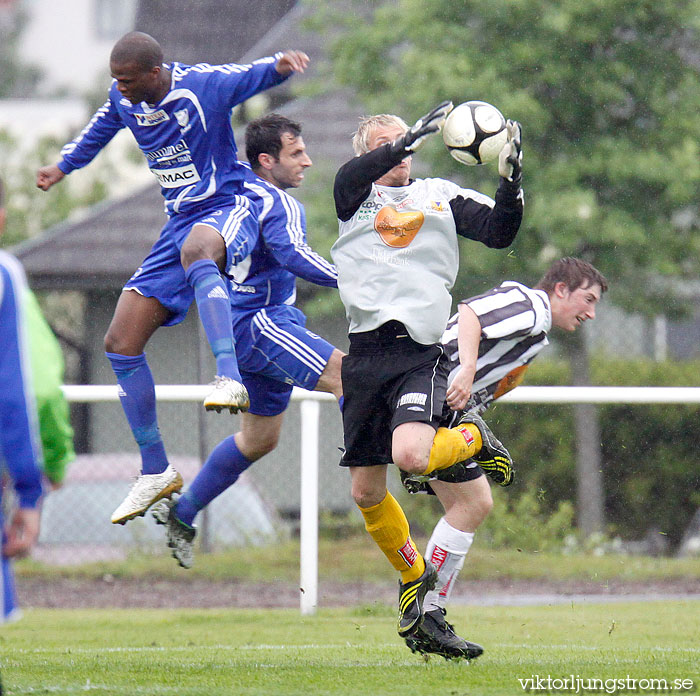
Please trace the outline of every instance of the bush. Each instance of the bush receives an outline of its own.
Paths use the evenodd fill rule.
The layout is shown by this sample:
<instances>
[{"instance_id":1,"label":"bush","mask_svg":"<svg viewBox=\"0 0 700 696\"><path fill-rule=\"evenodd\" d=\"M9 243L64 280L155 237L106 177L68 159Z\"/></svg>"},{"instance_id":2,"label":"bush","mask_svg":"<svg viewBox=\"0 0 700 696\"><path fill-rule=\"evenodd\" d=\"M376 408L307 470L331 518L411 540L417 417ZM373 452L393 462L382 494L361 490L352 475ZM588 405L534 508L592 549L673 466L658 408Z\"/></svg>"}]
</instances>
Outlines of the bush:
<instances>
[{"instance_id":1,"label":"bush","mask_svg":"<svg viewBox=\"0 0 700 696\"><path fill-rule=\"evenodd\" d=\"M679 405L600 405L605 511L610 533L618 534L625 539L639 539L652 527L666 534L673 544L677 544L692 516L700 505L700 468L697 463L696 447L700 437L700 407ZM531 495L530 490L542 491L542 509L553 515L563 502L574 503L576 496L575 452L573 421L573 406L513 405L496 402L486 413L487 420L514 456L518 472L516 482L505 492L516 497ZM659 386L685 386L697 384L700 367L699 362L659 363L646 360L626 361L593 360L591 367L593 384L604 386L648 385ZM530 385L571 385L568 364L541 360L528 370L526 383Z\"/></svg>"}]
</instances>

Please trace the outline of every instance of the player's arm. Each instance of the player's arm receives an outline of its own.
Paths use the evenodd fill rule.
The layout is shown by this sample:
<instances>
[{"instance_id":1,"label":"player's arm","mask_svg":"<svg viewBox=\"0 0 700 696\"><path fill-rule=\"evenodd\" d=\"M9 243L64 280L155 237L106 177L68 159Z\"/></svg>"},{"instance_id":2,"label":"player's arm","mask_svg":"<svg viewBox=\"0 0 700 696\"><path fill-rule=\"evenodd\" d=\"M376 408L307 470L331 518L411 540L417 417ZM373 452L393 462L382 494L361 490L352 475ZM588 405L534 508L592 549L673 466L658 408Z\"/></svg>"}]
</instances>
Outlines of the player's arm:
<instances>
[{"instance_id":1,"label":"player's arm","mask_svg":"<svg viewBox=\"0 0 700 696\"><path fill-rule=\"evenodd\" d=\"M229 64L217 67L210 75L207 82L207 90L215 99L219 107L229 109L259 93L282 83L296 72L303 72L309 62L308 56L304 52L292 50L277 53L273 56L263 58L246 65Z\"/></svg>"},{"instance_id":2,"label":"player's arm","mask_svg":"<svg viewBox=\"0 0 700 696\"><path fill-rule=\"evenodd\" d=\"M0 322L8 329L3 336L4 369L0 376L0 392L3 396L3 402L0 408L0 442L9 474L18 499L18 506L6 530L7 538L2 550L5 557L25 553L37 539L39 524L38 506L42 494L41 471L41 452L36 425L36 414L31 389L31 378L27 371L26 347L22 335L16 328L24 323L23 308L23 296L26 286L21 268L16 260L8 257L5 263L0 262Z\"/></svg>"},{"instance_id":3,"label":"player's arm","mask_svg":"<svg viewBox=\"0 0 700 696\"><path fill-rule=\"evenodd\" d=\"M125 127L111 98L93 115L89 122L77 137L62 148L61 153L62 158L58 163L40 168L37 173L36 183L37 187L45 191L75 169L82 168L91 162L101 149L105 147L119 130Z\"/></svg>"},{"instance_id":4,"label":"player's arm","mask_svg":"<svg viewBox=\"0 0 700 696\"><path fill-rule=\"evenodd\" d=\"M281 267L300 278L319 285L330 287L337 287L337 271L334 265L315 252L307 243L305 229L305 219L303 209L293 198L287 196L285 205L277 204L263 220L261 232L267 247Z\"/></svg>"},{"instance_id":5,"label":"player's arm","mask_svg":"<svg viewBox=\"0 0 700 696\"><path fill-rule=\"evenodd\" d=\"M478 200L479 196L459 195L450 201L451 207L456 224L458 234L483 243L492 248L505 248L513 242L521 224L523 212L523 197L521 185L522 177L522 159L521 128L519 122L507 121L508 139L499 157L499 172L501 178L494 202Z\"/></svg>"},{"instance_id":6,"label":"player's arm","mask_svg":"<svg viewBox=\"0 0 700 696\"><path fill-rule=\"evenodd\" d=\"M469 399L476 372L479 345L481 338L481 325L479 319L473 310L465 303L460 303L458 307L458 347L460 367L447 390L446 401L451 410L462 410L466 408Z\"/></svg>"},{"instance_id":7,"label":"player's arm","mask_svg":"<svg viewBox=\"0 0 700 696\"><path fill-rule=\"evenodd\" d=\"M334 197L338 218L342 221L349 220L369 194L373 182L385 174L419 149L430 135L439 133L447 115L452 108L452 102L444 101L420 119L402 136L396 140L352 159L341 167L336 176L334 184Z\"/></svg>"}]
</instances>

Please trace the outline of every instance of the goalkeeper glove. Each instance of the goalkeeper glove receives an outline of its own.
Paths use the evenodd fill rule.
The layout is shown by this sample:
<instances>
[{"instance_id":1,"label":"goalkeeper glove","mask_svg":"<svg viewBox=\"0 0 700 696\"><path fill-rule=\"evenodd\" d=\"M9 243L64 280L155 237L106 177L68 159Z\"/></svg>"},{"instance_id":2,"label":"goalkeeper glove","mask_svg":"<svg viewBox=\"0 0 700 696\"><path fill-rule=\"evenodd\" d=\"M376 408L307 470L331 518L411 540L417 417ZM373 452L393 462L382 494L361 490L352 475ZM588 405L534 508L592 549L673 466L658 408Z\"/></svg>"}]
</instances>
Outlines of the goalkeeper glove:
<instances>
[{"instance_id":1,"label":"goalkeeper glove","mask_svg":"<svg viewBox=\"0 0 700 696\"><path fill-rule=\"evenodd\" d=\"M522 174L521 125L516 121L508 120L506 125L508 136L506 143L499 154L498 163L498 171L501 176L511 182L520 183Z\"/></svg>"},{"instance_id":2,"label":"goalkeeper glove","mask_svg":"<svg viewBox=\"0 0 700 696\"><path fill-rule=\"evenodd\" d=\"M416 122L404 135L393 142L391 146L392 154L407 156L415 152L421 147L428 136L437 133L441 130L447 116L453 107L452 101L444 101Z\"/></svg>"}]
</instances>

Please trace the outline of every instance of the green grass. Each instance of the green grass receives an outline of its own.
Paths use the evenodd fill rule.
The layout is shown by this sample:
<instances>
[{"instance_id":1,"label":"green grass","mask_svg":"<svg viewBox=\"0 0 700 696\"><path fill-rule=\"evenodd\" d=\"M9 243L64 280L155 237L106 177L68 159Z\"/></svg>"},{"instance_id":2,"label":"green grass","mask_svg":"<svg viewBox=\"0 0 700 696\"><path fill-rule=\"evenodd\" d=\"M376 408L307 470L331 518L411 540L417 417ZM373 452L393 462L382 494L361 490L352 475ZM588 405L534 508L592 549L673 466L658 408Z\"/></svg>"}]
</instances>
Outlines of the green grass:
<instances>
[{"instance_id":1,"label":"green grass","mask_svg":"<svg viewBox=\"0 0 700 696\"><path fill-rule=\"evenodd\" d=\"M474 579L574 580L646 582L669 579L697 579L700 575L700 557L683 559L634 556L579 554L564 556L560 554L509 550L495 550L480 547L478 539L470 553L463 577ZM261 581L272 579L296 582L299 574L299 542L290 542L279 545L248 548L213 554L197 553L195 566L187 572L187 577L203 577L216 580L227 580L233 577L240 580ZM382 581L395 578L395 574L367 535L363 533L336 540L321 539L319 545L319 580L352 581ZM136 556L125 562L98 563L58 568L45 566L26 560L18 564L19 575L86 577L99 578L108 573L116 577L145 577L182 578L182 571L165 550L159 556ZM417 539L419 548L425 548L425 540Z\"/></svg>"},{"instance_id":2,"label":"green grass","mask_svg":"<svg viewBox=\"0 0 700 696\"><path fill-rule=\"evenodd\" d=\"M471 665L434 658L427 662L409 652L394 631L394 608L380 605L349 610L323 610L313 617L301 617L296 610L31 610L21 622L0 629L2 671L6 694L66 694L214 696L355 696L481 696L525 693L517 678L578 676L584 679L693 679L693 692L700 688L700 602L666 602L627 604L577 604L515 608L492 607L451 609L451 619L486 647L486 653ZM600 687L596 693L613 693Z\"/></svg>"}]
</instances>

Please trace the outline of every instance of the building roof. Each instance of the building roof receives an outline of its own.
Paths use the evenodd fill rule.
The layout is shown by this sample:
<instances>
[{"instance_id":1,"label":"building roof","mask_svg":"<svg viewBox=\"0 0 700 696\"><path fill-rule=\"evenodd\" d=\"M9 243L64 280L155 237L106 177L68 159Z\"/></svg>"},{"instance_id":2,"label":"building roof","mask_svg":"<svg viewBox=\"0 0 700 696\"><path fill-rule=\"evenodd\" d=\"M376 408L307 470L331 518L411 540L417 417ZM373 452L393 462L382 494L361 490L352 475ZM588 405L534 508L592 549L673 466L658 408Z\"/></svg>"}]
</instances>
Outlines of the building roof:
<instances>
[{"instance_id":1,"label":"building roof","mask_svg":"<svg viewBox=\"0 0 700 696\"><path fill-rule=\"evenodd\" d=\"M87 289L119 289L137 268L148 252L165 220L159 187L154 183L124 199L103 203L88 209L80 219L65 222L13 249L24 265L32 287L38 289L82 290ZM177 51L178 59L196 61L231 62L230 47L235 40L222 41L216 49L208 32L212 24L243 26L264 5L266 18L274 5L278 12L295 3L289 0L266 0L257 4L255 13L249 13L247 3L205 2L210 16L221 16L212 7L228 7L225 22L199 22L192 14L196 5L180 0L152 0L140 5L148 8L148 13L139 11L138 28L157 36L168 36L163 43L165 51ZM305 142L316 165L334 171L352 155L350 136L355 129L359 112L352 105L350 93L340 90L326 90L317 96L301 97L288 101L277 110L303 124ZM318 79L319 69L326 59L322 38L304 27L304 21L312 9L302 2L290 10L270 28L268 20L255 22L249 36L260 36L256 42L249 42L244 54L235 59L242 63L288 48L298 48L308 53L312 61L312 68L272 91L271 103L290 99L285 90L307 86ZM174 24L172 32L157 22L164 17ZM175 4L187 6L187 12L172 11ZM242 134L236 133L237 143L242 144ZM183 21L189 12L189 22Z\"/></svg>"}]
</instances>

